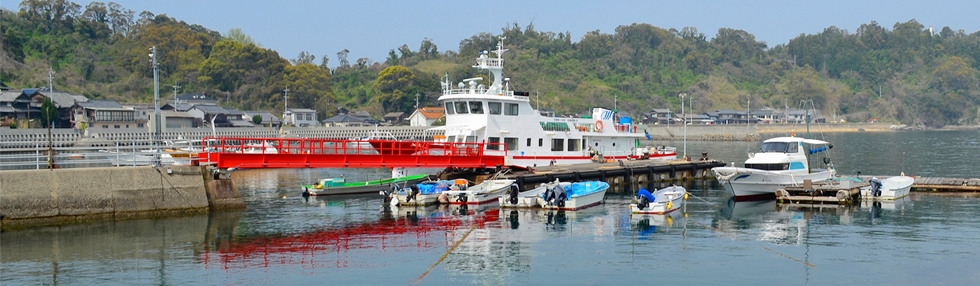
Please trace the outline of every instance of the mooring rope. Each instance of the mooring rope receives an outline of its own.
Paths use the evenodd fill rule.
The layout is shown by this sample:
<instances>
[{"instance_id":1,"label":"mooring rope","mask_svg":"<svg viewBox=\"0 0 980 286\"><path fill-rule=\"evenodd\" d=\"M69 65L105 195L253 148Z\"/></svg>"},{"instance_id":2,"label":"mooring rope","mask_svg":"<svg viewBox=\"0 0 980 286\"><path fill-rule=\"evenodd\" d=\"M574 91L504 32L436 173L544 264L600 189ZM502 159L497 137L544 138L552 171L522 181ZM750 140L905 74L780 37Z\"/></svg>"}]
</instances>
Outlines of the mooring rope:
<instances>
[{"instance_id":1,"label":"mooring rope","mask_svg":"<svg viewBox=\"0 0 980 286\"><path fill-rule=\"evenodd\" d=\"M687 192L687 194L691 197L693 197L703 202L710 204L714 204L704 199L694 195L690 192Z\"/></svg>"},{"instance_id":2,"label":"mooring rope","mask_svg":"<svg viewBox=\"0 0 980 286\"><path fill-rule=\"evenodd\" d=\"M479 224L474 224L472 228L463 235L463 237L454 243L442 256L415 280L413 284L417 285L438 265L457 247L468 237L468 235L477 228Z\"/></svg>"},{"instance_id":3,"label":"mooring rope","mask_svg":"<svg viewBox=\"0 0 980 286\"><path fill-rule=\"evenodd\" d=\"M789 259L803 264L810 267L816 268L816 266L807 262L787 255L776 251L769 248L765 246L760 246L764 249L772 252Z\"/></svg>"}]
</instances>

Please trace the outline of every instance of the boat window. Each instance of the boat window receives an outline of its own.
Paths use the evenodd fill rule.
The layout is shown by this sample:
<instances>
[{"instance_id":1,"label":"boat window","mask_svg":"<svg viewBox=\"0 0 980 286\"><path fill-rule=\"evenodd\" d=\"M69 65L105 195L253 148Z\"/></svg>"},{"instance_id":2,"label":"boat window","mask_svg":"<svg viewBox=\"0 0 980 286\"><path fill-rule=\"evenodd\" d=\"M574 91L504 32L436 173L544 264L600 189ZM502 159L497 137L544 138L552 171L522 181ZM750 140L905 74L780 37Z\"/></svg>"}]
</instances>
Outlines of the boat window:
<instances>
[{"instance_id":1,"label":"boat window","mask_svg":"<svg viewBox=\"0 0 980 286\"><path fill-rule=\"evenodd\" d=\"M473 114L484 114L482 102L478 101L470 101L469 103L470 113Z\"/></svg>"},{"instance_id":2,"label":"boat window","mask_svg":"<svg viewBox=\"0 0 980 286\"><path fill-rule=\"evenodd\" d=\"M469 113L468 110L469 110L465 101L461 101L457 102L454 102L457 114L465 114Z\"/></svg>"},{"instance_id":3,"label":"boat window","mask_svg":"<svg viewBox=\"0 0 980 286\"><path fill-rule=\"evenodd\" d=\"M526 146L527 145L529 148L531 145L532 140L531 138L527 138Z\"/></svg>"},{"instance_id":4,"label":"boat window","mask_svg":"<svg viewBox=\"0 0 980 286\"><path fill-rule=\"evenodd\" d=\"M519 108L518 104L512 103L507 103L506 106L505 111L505 115L510 115L515 116L519 114Z\"/></svg>"},{"instance_id":5,"label":"boat window","mask_svg":"<svg viewBox=\"0 0 980 286\"><path fill-rule=\"evenodd\" d=\"M476 140L476 136L466 136L465 138L465 142L468 143L472 143L477 142Z\"/></svg>"},{"instance_id":6,"label":"boat window","mask_svg":"<svg viewBox=\"0 0 980 286\"><path fill-rule=\"evenodd\" d=\"M488 105L489 113L495 115L500 115L502 111L501 108L501 103L499 102L488 102Z\"/></svg>"},{"instance_id":7,"label":"boat window","mask_svg":"<svg viewBox=\"0 0 980 286\"><path fill-rule=\"evenodd\" d=\"M778 153L785 153L789 144L786 142L767 142L762 144L759 150L760 153L765 153L769 152Z\"/></svg>"},{"instance_id":8,"label":"boat window","mask_svg":"<svg viewBox=\"0 0 980 286\"><path fill-rule=\"evenodd\" d=\"M538 146L541 147L543 147L543 139L541 138L539 138L538 142Z\"/></svg>"},{"instance_id":9,"label":"boat window","mask_svg":"<svg viewBox=\"0 0 980 286\"><path fill-rule=\"evenodd\" d=\"M455 114L454 110L454 106L452 102L445 102L445 110L446 114Z\"/></svg>"},{"instance_id":10,"label":"boat window","mask_svg":"<svg viewBox=\"0 0 980 286\"><path fill-rule=\"evenodd\" d=\"M518 138L506 138L505 137L504 142L506 145L506 150L518 150Z\"/></svg>"},{"instance_id":11,"label":"boat window","mask_svg":"<svg viewBox=\"0 0 980 286\"><path fill-rule=\"evenodd\" d=\"M553 138L552 141L551 151L563 151L564 143L564 139L557 138Z\"/></svg>"},{"instance_id":12,"label":"boat window","mask_svg":"<svg viewBox=\"0 0 980 286\"><path fill-rule=\"evenodd\" d=\"M744 167L747 168L763 170L772 171L789 170L789 163L759 163L755 164L744 164Z\"/></svg>"},{"instance_id":13,"label":"boat window","mask_svg":"<svg viewBox=\"0 0 980 286\"><path fill-rule=\"evenodd\" d=\"M789 144L788 148L787 153L798 153L799 151L799 144Z\"/></svg>"},{"instance_id":14,"label":"boat window","mask_svg":"<svg viewBox=\"0 0 980 286\"><path fill-rule=\"evenodd\" d=\"M500 147L500 138L498 137L488 137L486 148L488 150L500 150L499 145Z\"/></svg>"},{"instance_id":15,"label":"boat window","mask_svg":"<svg viewBox=\"0 0 980 286\"><path fill-rule=\"evenodd\" d=\"M581 150L580 148L581 144L580 143L581 139L568 139L568 143L567 147L568 147L567 151L577 151Z\"/></svg>"}]
</instances>

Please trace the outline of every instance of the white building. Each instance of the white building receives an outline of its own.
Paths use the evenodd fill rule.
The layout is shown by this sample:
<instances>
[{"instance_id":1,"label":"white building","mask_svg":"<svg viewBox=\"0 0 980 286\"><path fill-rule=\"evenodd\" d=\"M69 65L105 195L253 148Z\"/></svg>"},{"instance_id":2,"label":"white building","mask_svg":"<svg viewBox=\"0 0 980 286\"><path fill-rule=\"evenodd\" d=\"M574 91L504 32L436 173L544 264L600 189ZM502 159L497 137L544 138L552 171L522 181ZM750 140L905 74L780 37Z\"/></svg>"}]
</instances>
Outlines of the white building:
<instances>
[{"instance_id":1,"label":"white building","mask_svg":"<svg viewBox=\"0 0 980 286\"><path fill-rule=\"evenodd\" d=\"M283 118L284 124L290 124L294 126L301 127L319 126L318 120L314 110L308 109L288 109L284 114Z\"/></svg>"}]
</instances>

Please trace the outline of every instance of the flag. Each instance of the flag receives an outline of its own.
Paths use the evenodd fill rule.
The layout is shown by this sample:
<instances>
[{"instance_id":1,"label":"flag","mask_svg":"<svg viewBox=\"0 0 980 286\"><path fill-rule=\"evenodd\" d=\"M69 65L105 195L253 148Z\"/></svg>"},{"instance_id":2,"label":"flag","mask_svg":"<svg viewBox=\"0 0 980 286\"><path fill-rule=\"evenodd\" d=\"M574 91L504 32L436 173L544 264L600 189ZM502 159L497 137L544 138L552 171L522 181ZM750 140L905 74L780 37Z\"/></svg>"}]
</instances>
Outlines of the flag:
<instances>
[{"instance_id":1,"label":"flag","mask_svg":"<svg viewBox=\"0 0 980 286\"><path fill-rule=\"evenodd\" d=\"M652 137L651 136L646 129L644 129L645 135L648 140L652 140Z\"/></svg>"}]
</instances>

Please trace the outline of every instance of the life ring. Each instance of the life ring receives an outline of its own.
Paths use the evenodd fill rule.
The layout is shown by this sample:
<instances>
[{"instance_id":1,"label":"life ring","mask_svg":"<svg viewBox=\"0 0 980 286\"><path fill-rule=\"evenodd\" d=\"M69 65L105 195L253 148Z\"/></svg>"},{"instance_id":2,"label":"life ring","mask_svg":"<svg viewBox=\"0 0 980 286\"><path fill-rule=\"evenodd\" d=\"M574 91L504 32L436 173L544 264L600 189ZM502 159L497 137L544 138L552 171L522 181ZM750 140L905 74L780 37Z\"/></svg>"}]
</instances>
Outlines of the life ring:
<instances>
[{"instance_id":1,"label":"life ring","mask_svg":"<svg viewBox=\"0 0 980 286\"><path fill-rule=\"evenodd\" d=\"M597 132L601 132L604 127L602 122L601 120L597 120L595 124L596 133Z\"/></svg>"}]
</instances>

